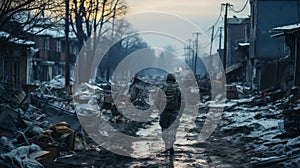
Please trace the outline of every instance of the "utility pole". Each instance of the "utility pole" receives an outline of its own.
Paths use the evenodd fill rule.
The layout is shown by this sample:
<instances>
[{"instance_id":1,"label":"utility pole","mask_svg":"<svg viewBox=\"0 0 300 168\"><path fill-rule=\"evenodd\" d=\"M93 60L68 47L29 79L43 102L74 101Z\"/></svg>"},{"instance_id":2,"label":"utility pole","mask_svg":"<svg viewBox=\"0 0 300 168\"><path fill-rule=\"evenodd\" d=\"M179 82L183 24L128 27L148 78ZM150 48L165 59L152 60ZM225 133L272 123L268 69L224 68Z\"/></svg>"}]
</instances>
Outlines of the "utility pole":
<instances>
[{"instance_id":1,"label":"utility pole","mask_svg":"<svg viewBox=\"0 0 300 168\"><path fill-rule=\"evenodd\" d=\"M196 42L195 46L196 44L196 49L194 63L194 74L197 75L197 69L196 71L197 67L197 63L198 51L198 45L199 35L202 33L199 32L195 32L197 33L192 33L196 35L196 37L195 44Z\"/></svg>"},{"instance_id":2,"label":"utility pole","mask_svg":"<svg viewBox=\"0 0 300 168\"><path fill-rule=\"evenodd\" d=\"M219 50L221 50L222 46L221 48L222 44L221 46L222 40L222 30L223 32L222 27L220 27L219 31L220 29L219 38Z\"/></svg>"},{"instance_id":3,"label":"utility pole","mask_svg":"<svg viewBox=\"0 0 300 168\"><path fill-rule=\"evenodd\" d=\"M224 4L221 5L225 5L225 9L224 22L224 49L223 62L223 66L226 74L226 67L227 51L227 21L228 7L232 5L228 3Z\"/></svg>"},{"instance_id":4,"label":"utility pole","mask_svg":"<svg viewBox=\"0 0 300 168\"><path fill-rule=\"evenodd\" d=\"M192 52L192 46L191 48L192 43L191 45L192 40L190 39L187 41L189 42L189 46L187 47L189 47L188 52L188 63L190 67L192 66L191 61L192 56L191 58Z\"/></svg>"},{"instance_id":5,"label":"utility pole","mask_svg":"<svg viewBox=\"0 0 300 168\"><path fill-rule=\"evenodd\" d=\"M212 49L214 37L214 27L213 25L211 29L212 29L211 39L210 50L210 57L212 54Z\"/></svg>"},{"instance_id":6,"label":"utility pole","mask_svg":"<svg viewBox=\"0 0 300 168\"><path fill-rule=\"evenodd\" d=\"M65 12L65 34L66 38L65 45L65 87L67 90L70 85L70 75L69 58L69 0L65 0L66 9ZM68 91L70 91L69 89Z\"/></svg>"},{"instance_id":7,"label":"utility pole","mask_svg":"<svg viewBox=\"0 0 300 168\"><path fill-rule=\"evenodd\" d=\"M188 53L189 47L187 44L184 48L184 52L185 62L186 63L188 64Z\"/></svg>"}]
</instances>

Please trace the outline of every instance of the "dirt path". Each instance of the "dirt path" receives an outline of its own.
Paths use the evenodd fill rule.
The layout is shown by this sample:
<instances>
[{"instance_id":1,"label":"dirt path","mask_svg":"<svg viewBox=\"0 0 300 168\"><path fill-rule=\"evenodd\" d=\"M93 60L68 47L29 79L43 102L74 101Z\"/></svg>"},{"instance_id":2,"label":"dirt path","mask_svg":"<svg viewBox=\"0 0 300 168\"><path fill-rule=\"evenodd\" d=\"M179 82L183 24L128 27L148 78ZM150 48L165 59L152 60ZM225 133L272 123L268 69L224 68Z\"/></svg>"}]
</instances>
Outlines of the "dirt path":
<instances>
[{"instance_id":1,"label":"dirt path","mask_svg":"<svg viewBox=\"0 0 300 168\"><path fill-rule=\"evenodd\" d=\"M114 167L126 167L130 168L143 167L167 167L187 168L202 167L230 168L235 167L241 168L245 167L265 167L269 165L274 166L274 162L266 162L263 166L259 166L262 162L254 165L253 158L258 157L264 157L276 155L274 152L272 155L265 155L268 151L267 145L278 145L274 142L287 142L288 140L282 140L273 136L281 134L274 124L277 124L277 118L281 112L274 113L266 112L269 107L236 106L234 110L228 110L222 114L223 116L218 126L206 141L199 141L198 138L204 123L207 119L207 108L201 108L197 116L191 116L183 117L177 132L177 139L174 147L176 156L172 157L159 154L163 149L164 144L161 138L161 131L158 122L158 116L154 115L152 121L146 124L141 125L136 123L131 123L125 128L125 132L138 137L142 137L140 141L130 144L133 150L132 157L121 156L108 151L102 150L102 152L91 151L74 154L71 158L59 159L54 163L50 164L47 167ZM259 113L262 117L256 117ZM264 148L260 149L260 143ZM124 128L122 124L118 126ZM283 145L282 149L286 149ZM263 117L266 114L267 118ZM264 144L265 142L270 144Z\"/></svg>"},{"instance_id":2,"label":"dirt path","mask_svg":"<svg viewBox=\"0 0 300 168\"><path fill-rule=\"evenodd\" d=\"M161 137L161 131L158 122L158 118L154 117L151 123L142 128L137 131L137 127L141 126L136 124L131 124L127 130L132 134L136 131L136 135L144 138L156 136L156 140L152 141L146 140L135 143L131 146L136 153L135 153L134 157L121 156L108 151L97 152L95 151L91 151L74 154L71 158L59 159L54 163L48 164L47 167L109 167L126 167L130 168L145 167L159 167L163 168L174 167L178 168L211 167L218 167L223 168L228 167L250 167L248 157L244 155L246 150L244 147L244 142L227 141L223 139L224 133L218 127L215 131L206 141L202 142L198 141L198 137L205 120L206 109L202 110L198 116L189 116L182 119L177 132L177 140L174 147L175 151L175 157L165 156L158 153L163 150L164 145L159 137ZM149 152L149 150L155 151L149 154L145 155L142 154ZM196 117L195 121L191 123L192 117Z\"/></svg>"},{"instance_id":3,"label":"dirt path","mask_svg":"<svg viewBox=\"0 0 300 168\"><path fill-rule=\"evenodd\" d=\"M147 158L143 160L139 159L132 161L129 165L130 168L141 167L176 167L180 168L199 167L235 167L223 161L221 152L228 149L225 149L221 138L217 137L223 134L218 134L217 130L208 141L201 142L197 140L205 119L203 116L207 111L200 112L199 116L191 116L181 119L180 126L177 132L177 139L174 147L176 156L172 157L160 155L154 155ZM154 124L150 125L143 129L141 129L136 133L144 137L151 136L154 134L161 136L160 131L161 131L158 123L154 121ZM188 121L193 120L191 117L196 117L196 121L192 124ZM164 145L158 144L154 147L160 146L161 147ZM220 151L219 149L223 147Z\"/></svg>"}]
</instances>

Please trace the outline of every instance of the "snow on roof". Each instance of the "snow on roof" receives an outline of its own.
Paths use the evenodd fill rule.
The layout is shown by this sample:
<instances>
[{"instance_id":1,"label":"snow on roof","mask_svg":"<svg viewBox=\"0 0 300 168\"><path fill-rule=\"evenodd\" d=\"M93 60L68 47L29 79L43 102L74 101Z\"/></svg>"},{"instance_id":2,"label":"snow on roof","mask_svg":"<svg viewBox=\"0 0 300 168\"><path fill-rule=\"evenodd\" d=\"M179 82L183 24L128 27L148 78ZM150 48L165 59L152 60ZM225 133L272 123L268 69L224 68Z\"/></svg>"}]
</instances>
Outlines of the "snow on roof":
<instances>
[{"instance_id":1,"label":"snow on roof","mask_svg":"<svg viewBox=\"0 0 300 168\"><path fill-rule=\"evenodd\" d=\"M282 30L280 31L289 30L299 29L300 27L300 23L295 23L297 24L285 25L287 26L276 27L271 30L274 31L279 31Z\"/></svg>"},{"instance_id":2,"label":"snow on roof","mask_svg":"<svg viewBox=\"0 0 300 168\"><path fill-rule=\"evenodd\" d=\"M251 44L249 43L239 43L238 46L244 47L245 46L249 46Z\"/></svg>"},{"instance_id":3,"label":"snow on roof","mask_svg":"<svg viewBox=\"0 0 300 168\"><path fill-rule=\"evenodd\" d=\"M61 38L65 37L65 33L64 29L58 29L60 28L55 29L47 28L49 29L35 27L28 32L39 35L46 35L51 36L55 38ZM74 33L70 31L69 37L71 38L75 38L76 37Z\"/></svg>"},{"instance_id":4,"label":"snow on roof","mask_svg":"<svg viewBox=\"0 0 300 168\"><path fill-rule=\"evenodd\" d=\"M16 43L14 44L27 45L34 45L35 43L35 42L27 40L25 40L14 37L15 38L11 38L7 41L9 42ZM10 34L6 32L2 31L0 31L0 38L5 38L3 39L8 38L10 37Z\"/></svg>"},{"instance_id":5,"label":"snow on roof","mask_svg":"<svg viewBox=\"0 0 300 168\"><path fill-rule=\"evenodd\" d=\"M40 28L34 27L36 28L31 29L29 32L34 34L41 35L48 35L53 37L56 38L64 37L64 32L61 30L46 29Z\"/></svg>"},{"instance_id":6,"label":"snow on roof","mask_svg":"<svg viewBox=\"0 0 300 168\"><path fill-rule=\"evenodd\" d=\"M15 38L13 38L8 41L12 42L16 44L25 45L34 45L35 43L36 42L21 39Z\"/></svg>"}]
</instances>

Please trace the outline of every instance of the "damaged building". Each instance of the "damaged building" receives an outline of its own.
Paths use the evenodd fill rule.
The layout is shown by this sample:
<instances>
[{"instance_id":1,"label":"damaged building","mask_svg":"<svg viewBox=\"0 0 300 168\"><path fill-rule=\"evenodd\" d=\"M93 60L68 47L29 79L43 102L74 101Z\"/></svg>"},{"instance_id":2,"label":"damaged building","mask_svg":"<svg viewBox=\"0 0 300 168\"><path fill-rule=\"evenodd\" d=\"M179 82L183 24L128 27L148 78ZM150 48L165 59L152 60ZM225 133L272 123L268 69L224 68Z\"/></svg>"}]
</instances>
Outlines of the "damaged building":
<instances>
[{"instance_id":1,"label":"damaged building","mask_svg":"<svg viewBox=\"0 0 300 168\"><path fill-rule=\"evenodd\" d=\"M270 30L276 27L297 23L299 22L299 11L300 6L299 1L295 0L250 0L251 12L251 19L249 55L249 64L248 62L249 69L250 87L254 90L263 90L265 89L282 87L282 81L289 80L290 76L286 76L284 72L289 70L286 68L289 62L285 59L290 53L290 49L286 43L284 37L272 38L271 35Z\"/></svg>"},{"instance_id":2,"label":"damaged building","mask_svg":"<svg viewBox=\"0 0 300 168\"><path fill-rule=\"evenodd\" d=\"M272 31L275 34L271 37L277 38L281 37L285 37L286 43L289 47L290 49L290 53L288 57L286 59L288 63L286 69L287 67L287 69L284 75L290 77L286 79L281 82L288 84L290 86L300 86L300 80L299 76L300 72L300 66L299 68L300 62L300 53L299 55L300 45L299 43L300 39L300 23L296 23L296 24L287 25L279 27L273 28Z\"/></svg>"},{"instance_id":3,"label":"damaged building","mask_svg":"<svg viewBox=\"0 0 300 168\"><path fill-rule=\"evenodd\" d=\"M35 51L32 47L36 44L32 41L30 41L18 38L11 38L10 34L4 31L0 31L0 75L2 79L1 80L12 83L16 85L21 86L21 84L27 84L29 83L31 79L30 72L30 62L31 58Z\"/></svg>"},{"instance_id":4,"label":"damaged building","mask_svg":"<svg viewBox=\"0 0 300 168\"><path fill-rule=\"evenodd\" d=\"M226 67L227 80L229 83L234 82L245 82L246 70L246 64L248 56L248 50L249 34L250 22L250 18L238 18L234 16L233 18L228 18L227 25L228 26L227 33L228 38L227 39L227 48Z\"/></svg>"},{"instance_id":5,"label":"damaged building","mask_svg":"<svg viewBox=\"0 0 300 168\"><path fill-rule=\"evenodd\" d=\"M33 77L34 81L49 81L59 74L65 74L65 35L63 30L55 30L47 29L40 31L39 29L35 29L31 32L35 34L32 39L35 43L35 48L39 50L34 56L32 60ZM71 71L75 63L76 57L79 53L79 49L77 41L75 37L69 39L70 56L69 61L70 59ZM73 72L70 73L73 74Z\"/></svg>"}]
</instances>

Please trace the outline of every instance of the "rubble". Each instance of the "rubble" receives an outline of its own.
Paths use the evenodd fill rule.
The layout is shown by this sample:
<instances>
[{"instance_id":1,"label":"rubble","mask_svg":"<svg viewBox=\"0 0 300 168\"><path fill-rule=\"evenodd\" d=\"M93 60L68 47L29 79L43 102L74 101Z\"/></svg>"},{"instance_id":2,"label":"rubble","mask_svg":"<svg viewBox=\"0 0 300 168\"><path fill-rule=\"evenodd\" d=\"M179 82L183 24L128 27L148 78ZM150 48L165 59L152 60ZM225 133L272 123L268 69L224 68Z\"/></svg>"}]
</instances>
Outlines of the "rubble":
<instances>
[{"instance_id":1,"label":"rubble","mask_svg":"<svg viewBox=\"0 0 300 168\"><path fill-rule=\"evenodd\" d=\"M149 96L150 92L149 91L151 87L151 83L149 81L145 81L145 78L137 76L135 76L131 82L130 85L129 91L130 99L133 105L137 107L137 108L141 110L149 108L149 102L148 104ZM149 78L146 79L150 80Z\"/></svg>"},{"instance_id":2,"label":"rubble","mask_svg":"<svg viewBox=\"0 0 300 168\"><path fill-rule=\"evenodd\" d=\"M283 114L284 116L284 129L285 127L288 135L288 136L293 137L300 135L300 109L287 109L289 110L284 110Z\"/></svg>"},{"instance_id":3,"label":"rubble","mask_svg":"<svg viewBox=\"0 0 300 168\"><path fill-rule=\"evenodd\" d=\"M8 104L13 107L15 107L22 101L25 96L25 93L20 89L16 89L13 84L2 81L0 83L0 94L1 92L0 99L0 104Z\"/></svg>"},{"instance_id":4,"label":"rubble","mask_svg":"<svg viewBox=\"0 0 300 168\"><path fill-rule=\"evenodd\" d=\"M15 89L13 85L3 84L0 85L0 92L5 98L1 99L0 110L0 162L1 167L43 167L44 160L53 161L60 156L62 151L76 150L77 151L88 149L87 141L85 137L86 135L81 133L81 136L77 136L82 132L81 127L71 103L72 97L61 88L59 88L57 82L51 81L49 85L45 84L41 85L35 90L26 94L22 90ZM56 81L63 78L57 77Z\"/></svg>"},{"instance_id":5,"label":"rubble","mask_svg":"<svg viewBox=\"0 0 300 168\"><path fill-rule=\"evenodd\" d=\"M257 94L236 100L228 100L225 104L231 104L229 108L225 108L223 115L218 127L219 131L218 135L222 136L220 141L231 146L238 144L245 149L243 155L249 156L248 164L254 167L298 167L299 163L300 151L297 147L300 145L300 136L297 123L299 121L297 108L300 104L298 93L290 94L286 94L280 90L274 89ZM280 123L284 123L284 129L280 128ZM296 110L287 110L292 108ZM231 154L235 156L239 154ZM290 114L286 116L288 112Z\"/></svg>"},{"instance_id":6,"label":"rubble","mask_svg":"<svg viewBox=\"0 0 300 168\"><path fill-rule=\"evenodd\" d=\"M65 85L65 80L64 76L60 75L55 76L50 82L49 80L48 86L56 88L60 88L60 89L64 87Z\"/></svg>"},{"instance_id":7,"label":"rubble","mask_svg":"<svg viewBox=\"0 0 300 168\"><path fill-rule=\"evenodd\" d=\"M100 146L97 146L82 129L76 113L80 113L79 109L75 114L75 106L78 108L91 108L98 107L96 116L99 116L110 122L114 129L127 134L134 135L139 128L143 128L141 124L133 122L120 114L112 99L111 84L99 84L83 83L80 87L76 88L73 97L64 90L59 82L43 83L34 90L26 94L21 90L15 89L4 84L0 85L0 89L1 95L8 95L3 99L1 99L0 110L0 166L8 167L13 164L16 167L24 167L25 164L34 167L42 167L50 163L55 164L67 159L70 161L77 157L82 156L82 152L95 152L102 156L108 152ZM225 111L224 111L216 132L218 137L220 138L219 143L226 144L232 144L232 148L236 148L236 143L239 148L245 148L245 153L240 153L250 158L242 158L250 165L256 167L280 166L287 167L299 164L300 151L298 148L300 144L299 125L300 94L298 88L294 88L288 95L279 89L271 89L248 96L248 89L238 85L231 86L232 96L221 104ZM151 99L153 88L148 80L143 78L146 82L140 79L132 83L131 88L126 94L130 95L135 106L142 109L152 104ZM200 111L214 107L215 102L206 98L199 105ZM212 148L212 155L225 152L220 149ZM123 99L124 94L115 96L120 100ZM207 116L202 114L201 120L206 120ZM210 143L213 143L216 136L214 134ZM194 90L198 92L196 88L191 88L190 92ZM58 82L62 77L57 77ZM161 83L155 83L156 87ZM124 100L123 104L129 103ZM87 165L92 165L83 161Z\"/></svg>"},{"instance_id":8,"label":"rubble","mask_svg":"<svg viewBox=\"0 0 300 168\"><path fill-rule=\"evenodd\" d=\"M61 148L70 149L74 149L74 131L71 129L69 124L65 122L59 122L61 123L57 123L49 127L49 129L44 131L38 136L36 141L40 143L56 144Z\"/></svg>"},{"instance_id":9,"label":"rubble","mask_svg":"<svg viewBox=\"0 0 300 168\"><path fill-rule=\"evenodd\" d=\"M2 167L6 167L11 168L9 167L24 168L42 168L44 167L42 164L35 160L30 157L30 153L31 154L34 152L39 151L42 149L40 147L34 144L32 144L28 146L23 146L13 149L7 153L2 153L0 156L0 166Z\"/></svg>"}]
</instances>

